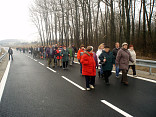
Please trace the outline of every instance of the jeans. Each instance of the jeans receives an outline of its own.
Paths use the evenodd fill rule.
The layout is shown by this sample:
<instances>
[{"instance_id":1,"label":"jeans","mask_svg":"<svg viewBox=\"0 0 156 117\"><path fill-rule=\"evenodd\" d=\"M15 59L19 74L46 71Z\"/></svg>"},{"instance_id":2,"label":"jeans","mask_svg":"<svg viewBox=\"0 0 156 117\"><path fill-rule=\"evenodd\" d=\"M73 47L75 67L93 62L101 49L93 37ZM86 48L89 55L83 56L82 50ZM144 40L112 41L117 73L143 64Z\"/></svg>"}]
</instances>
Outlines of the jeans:
<instances>
[{"instance_id":1,"label":"jeans","mask_svg":"<svg viewBox=\"0 0 156 117\"><path fill-rule=\"evenodd\" d=\"M86 87L89 88L91 87L89 86L90 84L94 86L95 84L95 76L85 76L86 82Z\"/></svg>"},{"instance_id":2,"label":"jeans","mask_svg":"<svg viewBox=\"0 0 156 117\"><path fill-rule=\"evenodd\" d=\"M119 65L118 67L115 63L116 73L117 78L119 75L119 71L120 73Z\"/></svg>"},{"instance_id":3,"label":"jeans","mask_svg":"<svg viewBox=\"0 0 156 117\"><path fill-rule=\"evenodd\" d=\"M80 72L82 75L82 64L80 62Z\"/></svg>"},{"instance_id":4,"label":"jeans","mask_svg":"<svg viewBox=\"0 0 156 117\"><path fill-rule=\"evenodd\" d=\"M103 74L102 65L100 65L100 74L102 75Z\"/></svg>"},{"instance_id":5,"label":"jeans","mask_svg":"<svg viewBox=\"0 0 156 117\"><path fill-rule=\"evenodd\" d=\"M13 57L12 54L9 54L9 61L10 59L10 55L13 61Z\"/></svg>"},{"instance_id":6,"label":"jeans","mask_svg":"<svg viewBox=\"0 0 156 117\"><path fill-rule=\"evenodd\" d=\"M74 55L73 58L72 63L74 63Z\"/></svg>"}]
</instances>

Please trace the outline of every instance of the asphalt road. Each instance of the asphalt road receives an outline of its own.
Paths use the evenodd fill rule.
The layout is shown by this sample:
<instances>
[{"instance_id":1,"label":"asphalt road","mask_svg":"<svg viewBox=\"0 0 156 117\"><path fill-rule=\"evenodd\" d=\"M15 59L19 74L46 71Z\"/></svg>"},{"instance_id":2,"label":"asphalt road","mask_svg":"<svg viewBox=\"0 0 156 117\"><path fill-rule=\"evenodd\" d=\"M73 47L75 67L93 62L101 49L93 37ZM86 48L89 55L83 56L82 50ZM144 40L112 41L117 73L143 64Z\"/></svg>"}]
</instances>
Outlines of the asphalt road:
<instances>
[{"instance_id":1,"label":"asphalt road","mask_svg":"<svg viewBox=\"0 0 156 117\"><path fill-rule=\"evenodd\" d=\"M85 81L84 77L80 76L79 71L79 65L75 64L67 70L64 70L57 67L48 70L46 61L38 59L34 60L31 55L14 52L14 59L11 63L10 69L5 87L0 105L0 117L123 117L124 115L120 113L121 111L117 109L116 110L101 102L101 100L105 100L125 112L134 117L156 117L156 84L154 83L136 79L129 77L129 86L125 86L120 83L120 79L116 79L114 73L110 78L110 86L106 86L103 80L96 77L96 85L95 90L89 91L83 90L85 87Z\"/></svg>"}]
</instances>

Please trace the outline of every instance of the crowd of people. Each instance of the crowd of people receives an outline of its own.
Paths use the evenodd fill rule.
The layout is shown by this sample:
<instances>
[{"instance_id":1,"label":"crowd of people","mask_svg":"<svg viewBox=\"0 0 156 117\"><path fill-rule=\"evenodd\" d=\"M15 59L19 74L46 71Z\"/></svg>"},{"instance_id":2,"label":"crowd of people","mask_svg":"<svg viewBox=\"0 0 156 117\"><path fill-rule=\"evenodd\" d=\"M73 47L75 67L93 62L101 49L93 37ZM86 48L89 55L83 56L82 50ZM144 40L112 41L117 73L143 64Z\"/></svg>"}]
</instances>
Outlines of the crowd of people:
<instances>
[{"instance_id":1,"label":"crowd of people","mask_svg":"<svg viewBox=\"0 0 156 117\"><path fill-rule=\"evenodd\" d=\"M77 60L79 61L80 65L80 75L85 76L86 82L86 88L88 91L95 88L95 83L96 71L98 70L98 78L99 77L105 80L106 85L110 85L109 78L112 74L113 66L115 67L116 72L116 76L117 80L119 77L119 73L121 70L122 74L122 78L121 81L124 85L128 85L128 81L127 74L129 69L132 68L133 72L133 76L136 77L136 71L135 67L136 63L136 53L135 53L133 45L130 45L128 50L128 45L127 43L123 43L121 48L119 42L115 42L115 48L111 51L109 46L105 45L104 43L100 44L96 53L95 54L93 46L88 46L87 48L82 44L79 49L79 51L72 43L72 45L68 47L64 46L58 46L57 44L48 46L42 46L26 48L15 48L21 52L22 50L24 54L26 50L29 54L33 54L33 57L38 57L41 59L46 59L48 63L48 67L50 67L54 68L57 66L64 69L68 69L68 64L72 66L76 54L77 52ZM98 68L100 69L99 71Z\"/></svg>"},{"instance_id":2,"label":"crowd of people","mask_svg":"<svg viewBox=\"0 0 156 117\"><path fill-rule=\"evenodd\" d=\"M58 44L54 44L56 45L42 46L37 46L33 48L34 47L26 48L16 48L16 50L20 50L19 51L24 53L26 52L32 55L33 55L34 58L38 58L47 60L48 64L48 67L56 68L54 67L57 66L64 69L67 69L68 65L72 65L74 62L74 57L76 52L77 54L77 50L74 44L73 43L70 47L62 46L63 45L58 46Z\"/></svg>"}]
</instances>

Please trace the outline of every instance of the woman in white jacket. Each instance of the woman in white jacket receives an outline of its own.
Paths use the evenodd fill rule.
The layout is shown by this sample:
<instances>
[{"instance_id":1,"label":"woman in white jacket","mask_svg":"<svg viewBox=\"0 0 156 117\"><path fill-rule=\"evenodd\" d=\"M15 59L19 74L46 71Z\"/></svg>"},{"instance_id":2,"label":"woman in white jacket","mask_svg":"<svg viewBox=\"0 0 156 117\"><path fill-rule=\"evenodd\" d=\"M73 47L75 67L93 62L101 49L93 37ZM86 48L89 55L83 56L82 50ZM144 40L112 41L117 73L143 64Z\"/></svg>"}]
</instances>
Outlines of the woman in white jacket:
<instances>
[{"instance_id":1,"label":"woman in white jacket","mask_svg":"<svg viewBox=\"0 0 156 117\"><path fill-rule=\"evenodd\" d=\"M129 63L129 69L131 67L133 71L133 76L136 77L137 77L136 72L136 51L135 53L133 45L130 45L128 51L129 49L130 55L131 53L132 58L134 61L134 63L130 62Z\"/></svg>"},{"instance_id":2,"label":"woman in white jacket","mask_svg":"<svg viewBox=\"0 0 156 117\"><path fill-rule=\"evenodd\" d=\"M104 49L104 43L103 43L99 45L98 50L96 53L98 60L98 67L99 65L101 69L101 67L100 61L99 57ZM99 77L101 77L103 73L102 74L102 70L100 70L98 73Z\"/></svg>"}]
</instances>

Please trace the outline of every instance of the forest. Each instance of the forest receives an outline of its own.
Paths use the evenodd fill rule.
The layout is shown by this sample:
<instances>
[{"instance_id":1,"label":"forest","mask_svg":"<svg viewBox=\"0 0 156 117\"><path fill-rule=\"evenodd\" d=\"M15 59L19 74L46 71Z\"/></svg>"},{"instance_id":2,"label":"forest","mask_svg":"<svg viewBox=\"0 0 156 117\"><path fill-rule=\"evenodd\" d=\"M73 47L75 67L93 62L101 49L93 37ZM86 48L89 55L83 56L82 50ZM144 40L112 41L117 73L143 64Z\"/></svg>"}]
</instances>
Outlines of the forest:
<instances>
[{"instance_id":1,"label":"forest","mask_svg":"<svg viewBox=\"0 0 156 117\"><path fill-rule=\"evenodd\" d=\"M31 4L30 11L30 16L34 25L37 29L40 41L42 45L49 45L56 44L70 46L73 42L77 48L82 44L86 46L91 45L97 50L99 43L104 43L112 48L114 47L115 42L123 43L124 42L134 45L136 51L144 55L148 55L148 53L156 53L156 13L155 0L36 0Z\"/></svg>"}]
</instances>

